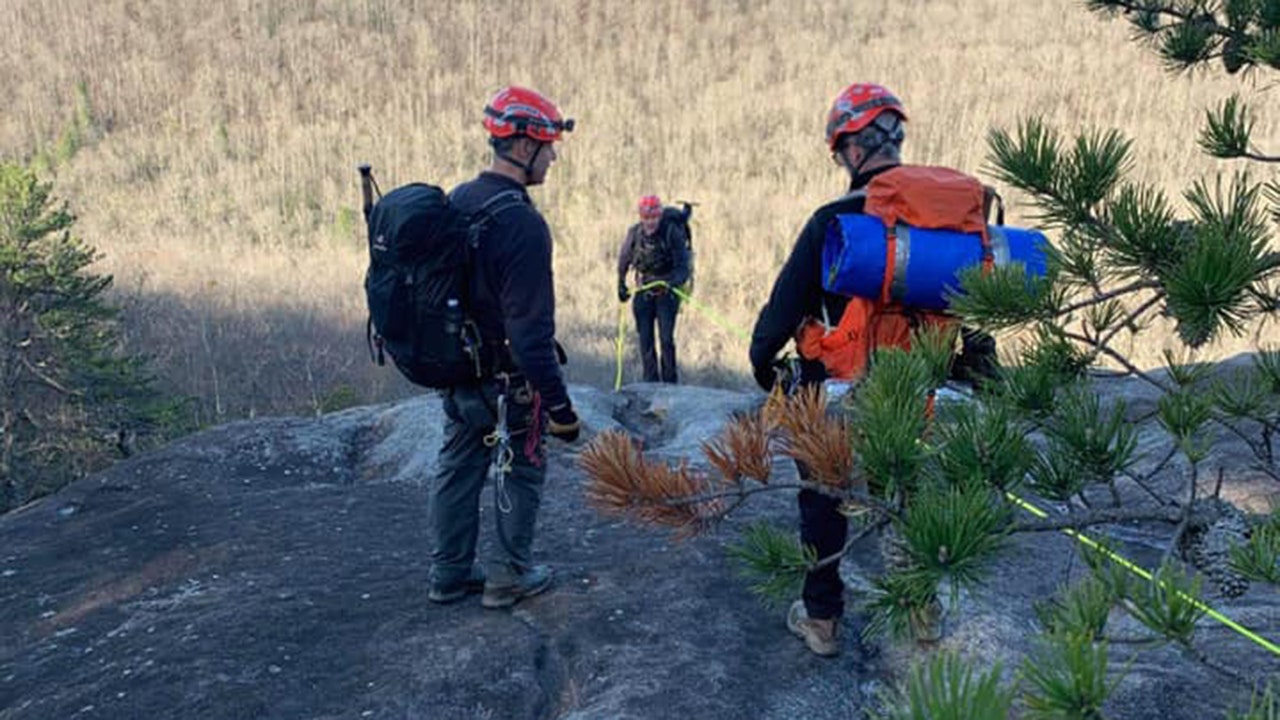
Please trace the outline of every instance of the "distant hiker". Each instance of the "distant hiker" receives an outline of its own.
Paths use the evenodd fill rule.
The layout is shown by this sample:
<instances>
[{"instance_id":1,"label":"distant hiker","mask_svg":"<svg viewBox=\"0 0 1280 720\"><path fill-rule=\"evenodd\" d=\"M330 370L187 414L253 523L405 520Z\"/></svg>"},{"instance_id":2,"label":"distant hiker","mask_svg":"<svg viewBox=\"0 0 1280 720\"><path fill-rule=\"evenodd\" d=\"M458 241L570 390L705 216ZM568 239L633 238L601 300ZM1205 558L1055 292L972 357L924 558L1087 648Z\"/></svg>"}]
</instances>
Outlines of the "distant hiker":
<instances>
[{"instance_id":1,"label":"distant hiker","mask_svg":"<svg viewBox=\"0 0 1280 720\"><path fill-rule=\"evenodd\" d=\"M754 327L749 355L755 378L762 388L770 390L778 376L775 363L779 352L794 338L801 357L799 383L820 383L829 378L856 379L864 373L872 349L884 345L906 345L912 328L923 322L955 322L950 317L936 313L921 313L879 300L845 296L824 290L824 244L829 232L839 231L838 217L862 214L868 201L867 187L878 177L889 178L901 167L900 154L907 118L903 104L888 90L876 84L856 83L842 90L829 111L825 137L835 163L846 171L850 181L848 194L818 209L803 228ZM787 626L816 654L829 657L839 653L838 627L844 609L843 586L836 562L805 575L802 598L789 607ZM801 543L812 548L820 558L839 553L847 539L848 519L839 510L840 500L808 489L798 492ZM983 206L983 187L977 185L977 204ZM802 477L809 478L808 468L799 466ZM875 289L882 286L879 277L873 279ZM840 318L839 327L829 324Z\"/></svg>"},{"instance_id":2,"label":"distant hiker","mask_svg":"<svg viewBox=\"0 0 1280 720\"><path fill-rule=\"evenodd\" d=\"M658 195L646 195L640 199L638 206L640 221L630 227L621 248L618 263L618 297L620 302L626 303L632 296L627 284L627 273L634 269L638 289L632 302L639 339L639 347L645 382L677 383L677 366L674 334L680 299L672 290L684 287L691 277L688 222L690 206L686 204L685 209L664 208ZM654 326L656 321L661 349L660 365L655 341Z\"/></svg>"},{"instance_id":3,"label":"distant hiker","mask_svg":"<svg viewBox=\"0 0 1280 720\"><path fill-rule=\"evenodd\" d=\"M499 91L485 107L483 120L493 152L490 168L452 190L449 201L467 215L490 214L484 230L470 251L470 320L477 327L483 380L446 389L443 402L446 421L432 501L433 541L430 601L451 602L483 589L482 606L492 608L506 607L546 589L552 582L551 568L533 563L531 550L546 471L544 432L569 443L579 436L579 423L561 373L562 356L555 339L552 240L548 226L525 189L542 183L557 155L554 143L574 127L549 99L529 89L512 86ZM481 492L491 465L495 470L495 511L498 557L483 571L475 565Z\"/></svg>"}]
</instances>

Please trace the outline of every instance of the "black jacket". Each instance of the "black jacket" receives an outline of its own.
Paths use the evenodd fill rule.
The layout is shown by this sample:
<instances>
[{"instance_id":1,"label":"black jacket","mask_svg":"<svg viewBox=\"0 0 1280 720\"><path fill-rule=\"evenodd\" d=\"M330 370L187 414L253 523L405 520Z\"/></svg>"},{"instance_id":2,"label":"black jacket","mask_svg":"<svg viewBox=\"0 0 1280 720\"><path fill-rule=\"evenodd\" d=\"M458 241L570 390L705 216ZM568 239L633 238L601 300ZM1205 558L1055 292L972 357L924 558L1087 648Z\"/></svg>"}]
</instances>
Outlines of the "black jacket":
<instances>
[{"instance_id":1,"label":"black jacket","mask_svg":"<svg viewBox=\"0 0 1280 720\"><path fill-rule=\"evenodd\" d=\"M754 375L760 385L768 391L773 377L771 365L779 353L794 337L805 319L811 317L821 319L825 316L833 326L842 316L848 301L847 297L825 291L822 286L822 254L828 226L837 214L863 213L865 198L861 195L841 198L819 208L810 218L802 230L788 259L776 279L768 301L759 314L752 334L750 357ZM819 382L827 377L822 362L801 360L801 379L807 382ZM876 174L888 170L891 166L864 173L852 184L851 191L865 186Z\"/></svg>"},{"instance_id":2,"label":"black jacket","mask_svg":"<svg viewBox=\"0 0 1280 720\"><path fill-rule=\"evenodd\" d=\"M526 203L499 211L488 225L472 258L471 291L471 316L478 326L484 346L488 352L487 361L501 370L520 371L540 393L548 408L569 402L555 347L555 303L552 263L552 241L549 229L521 183L496 173L483 172L475 179L457 186L450 194L451 201L463 212L474 212L499 193L517 191Z\"/></svg>"}]
</instances>

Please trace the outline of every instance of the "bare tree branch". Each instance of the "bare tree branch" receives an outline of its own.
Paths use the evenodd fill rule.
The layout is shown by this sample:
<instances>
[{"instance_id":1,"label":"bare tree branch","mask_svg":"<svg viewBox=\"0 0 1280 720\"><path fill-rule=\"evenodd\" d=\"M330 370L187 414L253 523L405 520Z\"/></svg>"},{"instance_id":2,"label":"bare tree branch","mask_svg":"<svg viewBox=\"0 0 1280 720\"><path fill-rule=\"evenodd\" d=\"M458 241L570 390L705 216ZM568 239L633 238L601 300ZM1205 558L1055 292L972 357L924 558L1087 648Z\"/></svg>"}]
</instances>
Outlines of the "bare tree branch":
<instances>
[{"instance_id":1,"label":"bare tree branch","mask_svg":"<svg viewBox=\"0 0 1280 720\"><path fill-rule=\"evenodd\" d=\"M1061 316L1112 299L1145 289L1155 289L1160 287L1158 282L1151 280L1142 280L1130 284L1068 305L1057 312Z\"/></svg>"},{"instance_id":2,"label":"bare tree branch","mask_svg":"<svg viewBox=\"0 0 1280 720\"><path fill-rule=\"evenodd\" d=\"M1073 512L1042 518L1027 519L1016 522L1010 528L1012 532L1040 532L1082 528L1097 525L1141 521L1151 521L1178 524L1184 516L1182 507L1166 507L1129 508L1129 507L1093 509L1085 512ZM1206 521L1213 512L1198 507L1192 517L1198 521Z\"/></svg>"}]
</instances>

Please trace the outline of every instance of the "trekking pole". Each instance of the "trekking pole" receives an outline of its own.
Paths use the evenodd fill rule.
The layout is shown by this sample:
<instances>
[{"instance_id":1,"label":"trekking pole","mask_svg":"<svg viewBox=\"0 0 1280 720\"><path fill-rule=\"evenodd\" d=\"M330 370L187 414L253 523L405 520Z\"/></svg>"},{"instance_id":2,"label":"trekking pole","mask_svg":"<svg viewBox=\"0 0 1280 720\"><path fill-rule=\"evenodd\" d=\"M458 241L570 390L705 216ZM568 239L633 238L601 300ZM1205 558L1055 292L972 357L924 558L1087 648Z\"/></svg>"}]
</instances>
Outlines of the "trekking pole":
<instances>
[{"instance_id":1,"label":"trekking pole","mask_svg":"<svg viewBox=\"0 0 1280 720\"><path fill-rule=\"evenodd\" d=\"M370 164L366 163L361 163L357 167L361 177L362 208L366 223L369 219L373 205L373 193L376 183L372 176L372 169Z\"/></svg>"}]
</instances>

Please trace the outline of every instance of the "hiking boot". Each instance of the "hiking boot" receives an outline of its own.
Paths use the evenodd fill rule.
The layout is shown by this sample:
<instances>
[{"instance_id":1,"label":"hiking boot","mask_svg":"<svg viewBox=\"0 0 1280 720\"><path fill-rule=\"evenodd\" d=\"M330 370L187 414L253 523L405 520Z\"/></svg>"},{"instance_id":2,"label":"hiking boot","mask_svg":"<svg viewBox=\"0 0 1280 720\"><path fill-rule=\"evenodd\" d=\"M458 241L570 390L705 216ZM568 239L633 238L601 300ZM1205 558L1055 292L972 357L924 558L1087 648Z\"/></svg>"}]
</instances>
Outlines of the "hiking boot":
<instances>
[{"instance_id":1,"label":"hiking boot","mask_svg":"<svg viewBox=\"0 0 1280 720\"><path fill-rule=\"evenodd\" d=\"M813 619L808 617L803 600L797 600L790 607L787 617L787 627L791 632L804 641L809 650L822 657L832 657L838 655L840 651L838 640L838 619Z\"/></svg>"},{"instance_id":2,"label":"hiking boot","mask_svg":"<svg viewBox=\"0 0 1280 720\"><path fill-rule=\"evenodd\" d=\"M428 599L433 602L442 604L455 602L462 599L469 594L480 593L484 588L486 579L484 571L479 567L473 565L469 576L460 583L448 586L438 586L433 582L428 593Z\"/></svg>"},{"instance_id":3,"label":"hiking boot","mask_svg":"<svg viewBox=\"0 0 1280 720\"><path fill-rule=\"evenodd\" d=\"M543 565L535 565L522 572L512 570L501 577L492 577L485 582L481 601L483 607L492 609L510 607L523 598L534 596L546 590L552 584L553 574L550 567Z\"/></svg>"}]
</instances>

